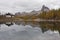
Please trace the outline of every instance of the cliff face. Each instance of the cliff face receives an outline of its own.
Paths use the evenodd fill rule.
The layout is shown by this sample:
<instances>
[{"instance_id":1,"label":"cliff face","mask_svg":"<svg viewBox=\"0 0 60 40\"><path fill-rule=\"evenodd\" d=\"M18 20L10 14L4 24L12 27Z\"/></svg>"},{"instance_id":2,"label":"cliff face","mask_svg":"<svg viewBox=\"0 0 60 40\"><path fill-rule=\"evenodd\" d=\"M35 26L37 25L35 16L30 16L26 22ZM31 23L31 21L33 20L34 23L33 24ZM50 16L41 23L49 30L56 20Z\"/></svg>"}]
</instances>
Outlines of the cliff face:
<instances>
[{"instance_id":1,"label":"cliff face","mask_svg":"<svg viewBox=\"0 0 60 40\"><path fill-rule=\"evenodd\" d=\"M41 11L43 11L48 12L50 9L44 5L43 4Z\"/></svg>"}]
</instances>

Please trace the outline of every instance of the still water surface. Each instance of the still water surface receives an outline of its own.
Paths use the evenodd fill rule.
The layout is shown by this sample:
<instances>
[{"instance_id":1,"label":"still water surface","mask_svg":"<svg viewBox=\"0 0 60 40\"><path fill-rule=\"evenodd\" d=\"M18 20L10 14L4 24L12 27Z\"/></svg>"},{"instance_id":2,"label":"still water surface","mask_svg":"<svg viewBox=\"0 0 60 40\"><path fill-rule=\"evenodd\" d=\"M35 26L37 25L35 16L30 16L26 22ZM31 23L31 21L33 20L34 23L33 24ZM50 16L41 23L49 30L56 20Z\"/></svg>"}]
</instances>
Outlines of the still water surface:
<instances>
[{"instance_id":1,"label":"still water surface","mask_svg":"<svg viewBox=\"0 0 60 40\"><path fill-rule=\"evenodd\" d=\"M2 22L4 23L0 23L0 40L60 40L60 22L4 22L6 23Z\"/></svg>"}]
</instances>

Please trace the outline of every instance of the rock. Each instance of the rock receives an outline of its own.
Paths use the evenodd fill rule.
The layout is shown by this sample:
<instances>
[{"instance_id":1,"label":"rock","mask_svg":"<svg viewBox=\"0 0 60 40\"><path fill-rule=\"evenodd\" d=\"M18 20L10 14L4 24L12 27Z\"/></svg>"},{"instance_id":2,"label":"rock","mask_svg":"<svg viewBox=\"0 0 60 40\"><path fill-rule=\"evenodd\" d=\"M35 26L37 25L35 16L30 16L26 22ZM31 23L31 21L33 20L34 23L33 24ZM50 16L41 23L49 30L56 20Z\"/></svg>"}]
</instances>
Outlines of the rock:
<instances>
[{"instance_id":1,"label":"rock","mask_svg":"<svg viewBox=\"0 0 60 40\"><path fill-rule=\"evenodd\" d=\"M49 10L49 8L44 5L43 4L41 11L43 11L48 12Z\"/></svg>"}]
</instances>

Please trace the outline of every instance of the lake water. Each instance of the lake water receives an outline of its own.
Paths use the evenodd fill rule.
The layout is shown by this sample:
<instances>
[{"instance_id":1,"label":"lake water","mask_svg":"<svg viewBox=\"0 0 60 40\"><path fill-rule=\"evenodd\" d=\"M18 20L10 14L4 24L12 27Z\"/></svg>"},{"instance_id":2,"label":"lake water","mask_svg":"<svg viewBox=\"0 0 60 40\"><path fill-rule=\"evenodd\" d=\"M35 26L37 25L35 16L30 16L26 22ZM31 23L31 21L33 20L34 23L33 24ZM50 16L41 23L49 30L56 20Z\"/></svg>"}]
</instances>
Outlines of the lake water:
<instances>
[{"instance_id":1,"label":"lake water","mask_svg":"<svg viewBox=\"0 0 60 40\"><path fill-rule=\"evenodd\" d=\"M60 22L4 22L6 23L2 22L4 23L0 23L0 40L60 40Z\"/></svg>"}]
</instances>

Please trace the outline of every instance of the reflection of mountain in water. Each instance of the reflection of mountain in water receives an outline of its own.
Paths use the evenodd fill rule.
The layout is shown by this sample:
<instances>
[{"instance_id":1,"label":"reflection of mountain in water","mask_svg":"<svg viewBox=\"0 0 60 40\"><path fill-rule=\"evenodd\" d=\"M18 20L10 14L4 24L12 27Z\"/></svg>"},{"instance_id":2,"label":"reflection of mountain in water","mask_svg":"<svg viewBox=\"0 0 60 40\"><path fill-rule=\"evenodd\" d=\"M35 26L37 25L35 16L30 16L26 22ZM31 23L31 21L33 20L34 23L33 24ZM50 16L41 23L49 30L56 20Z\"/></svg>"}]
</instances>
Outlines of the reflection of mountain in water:
<instances>
[{"instance_id":1,"label":"reflection of mountain in water","mask_svg":"<svg viewBox=\"0 0 60 40\"><path fill-rule=\"evenodd\" d=\"M17 22L16 24L20 24L27 25L31 25L33 27L40 27L43 33L49 30L55 31L59 31L60 34L60 22L21 22L23 23L19 22L21 23Z\"/></svg>"},{"instance_id":2,"label":"reflection of mountain in water","mask_svg":"<svg viewBox=\"0 0 60 40\"><path fill-rule=\"evenodd\" d=\"M29 25L33 27L37 27L41 28L42 32L43 33L49 30L55 31L59 31L60 34L60 22L15 22L15 25L25 25L23 26L28 25ZM8 22L6 23L0 23L1 25L4 24L8 26L8 27L13 25L13 23L12 22Z\"/></svg>"},{"instance_id":3,"label":"reflection of mountain in water","mask_svg":"<svg viewBox=\"0 0 60 40\"><path fill-rule=\"evenodd\" d=\"M39 24L39 22L15 22L16 25L25 25L23 26L28 25L30 25L34 27L37 27Z\"/></svg>"}]
</instances>

